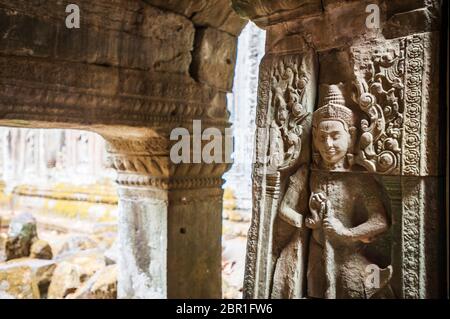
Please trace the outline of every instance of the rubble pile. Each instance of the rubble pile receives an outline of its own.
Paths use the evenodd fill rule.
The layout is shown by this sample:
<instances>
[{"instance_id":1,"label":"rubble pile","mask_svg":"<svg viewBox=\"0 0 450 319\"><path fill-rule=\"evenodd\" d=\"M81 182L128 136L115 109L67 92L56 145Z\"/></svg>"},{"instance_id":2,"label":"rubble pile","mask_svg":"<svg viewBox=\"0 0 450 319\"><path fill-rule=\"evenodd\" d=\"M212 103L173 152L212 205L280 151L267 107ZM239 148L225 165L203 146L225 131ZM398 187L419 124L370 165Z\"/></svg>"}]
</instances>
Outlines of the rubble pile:
<instances>
[{"instance_id":1,"label":"rubble pile","mask_svg":"<svg viewBox=\"0 0 450 319\"><path fill-rule=\"evenodd\" d=\"M49 242L38 236L36 219L30 213L22 213L12 218L6 233L2 233L0 239L0 299L64 299L117 299L117 254L113 251L116 247L111 236L106 236L78 234L59 234L55 232L50 235L44 234L53 241Z\"/></svg>"}]
</instances>

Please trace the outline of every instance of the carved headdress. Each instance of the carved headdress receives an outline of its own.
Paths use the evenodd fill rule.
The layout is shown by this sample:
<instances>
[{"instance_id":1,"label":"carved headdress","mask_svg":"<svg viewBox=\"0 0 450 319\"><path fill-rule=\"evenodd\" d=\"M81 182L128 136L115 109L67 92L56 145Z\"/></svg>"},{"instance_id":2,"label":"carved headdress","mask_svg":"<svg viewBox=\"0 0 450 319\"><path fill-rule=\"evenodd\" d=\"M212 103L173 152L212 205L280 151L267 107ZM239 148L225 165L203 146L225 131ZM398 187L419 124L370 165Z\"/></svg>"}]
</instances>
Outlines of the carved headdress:
<instances>
[{"instance_id":1,"label":"carved headdress","mask_svg":"<svg viewBox=\"0 0 450 319\"><path fill-rule=\"evenodd\" d=\"M329 85L327 89L327 93L323 99L321 107L316 110L313 114L313 127L317 127L320 122L327 120L334 120L342 122L346 130L349 131L349 128L354 126L354 116L352 110L345 106L345 100L343 95L338 85Z\"/></svg>"}]
</instances>

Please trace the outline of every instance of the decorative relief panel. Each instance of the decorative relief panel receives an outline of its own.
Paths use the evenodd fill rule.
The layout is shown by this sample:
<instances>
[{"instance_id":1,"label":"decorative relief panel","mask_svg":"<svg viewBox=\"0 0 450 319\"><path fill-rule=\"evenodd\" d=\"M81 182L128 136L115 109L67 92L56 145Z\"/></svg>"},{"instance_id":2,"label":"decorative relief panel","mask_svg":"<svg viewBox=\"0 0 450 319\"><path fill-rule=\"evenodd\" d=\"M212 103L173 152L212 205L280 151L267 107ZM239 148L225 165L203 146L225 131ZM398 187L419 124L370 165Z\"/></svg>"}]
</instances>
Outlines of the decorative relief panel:
<instances>
[{"instance_id":1,"label":"decorative relief panel","mask_svg":"<svg viewBox=\"0 0 450 319\"><path fill-rule=\"evenodd\" d=\"M317 60L314 52L284 55L267 55L261 68L257 121L256 154L253 177L254 182L253 217L249 234L246 275L244 294L247 298L422 298L432 295L427 280L427 258L434 259L423 250L428 244L424 218L427 208L431 217L436 218L437 207L425 205L424 195L433 192L429 187L436 184L423 182L423 176L436 171L438 157L430 155L436 147L432 141L437 141L437 105L431 85L438 75L430 62L435 50L433 34L420 34L397 39L366 43L344 49L344 54L331 51L320 55ZM377 285L370 284L370 270L379 275ZM347 52L349 61L341 62ZM315 99L316 91L319 91L317 105Z\"/></svg>"},{"instance_id":2,"label":"decorative relief panel","mask_svg":"<svg viewBox=\"0 0 450 319\"><path fill-rule=\"evenodd\" d=\"M310 160L309 141L310 137L312 112L315 104L317 80L317 56L313 51L302 53L285 55L280 57L266 56L260 69L260 81L257 117L256 148L256 160L254 164L253 185L254 198L253 217L248 238L247 265L247 273L245 281L245 292L246 296L265 297L270 296L270 287L264 283L270 282L274 268L273 250L272 239L280 199L285 192L287 181L290 175L298 171L301 175L309 170L308 164Z\"/></svg>"},{"instance_id":3,"label":"decorative relief panel","mask_svg":"<svg viewBox=\"0 0 450 319\"><path fill-rule=\"evenodd\" d=\"M422 117L428 112L428 108L424 106L423 95L425 94L423 84L424 69L426 61L424 51L425 42L430 40L424 35L416 35L383 43L379 45L352 49L352 56L355 62L355 90L354 99L365 116L360 122L361 134L356 162L364 167L370 172L376 172L380 174L418 176L422 175L421 156L424 152L424 146L429 138L424 132Z\"/></svg>"}]
</instances>

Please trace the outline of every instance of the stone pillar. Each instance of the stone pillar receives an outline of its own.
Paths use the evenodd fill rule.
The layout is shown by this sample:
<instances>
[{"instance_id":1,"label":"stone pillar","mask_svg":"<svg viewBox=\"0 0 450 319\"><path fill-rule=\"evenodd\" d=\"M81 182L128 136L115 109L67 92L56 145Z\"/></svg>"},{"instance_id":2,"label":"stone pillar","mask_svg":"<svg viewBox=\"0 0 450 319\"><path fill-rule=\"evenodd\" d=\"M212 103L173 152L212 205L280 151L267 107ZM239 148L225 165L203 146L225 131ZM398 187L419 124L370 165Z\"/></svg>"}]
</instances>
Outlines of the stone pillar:
<instances>
[{"instance_id":1,"label":"stone pillar","mask_svg":"<svg viewBox=\"0 0 450 319\"><path fill-rule=\"evenodd\" d=\"M248 18L267 31L266 54L260 69L256 145L257 157L253 172L253 217L249 234L244 295L248 298L348 297L358 295L351 288L358 273L356 267L351 276L345 277L349 268L345 256L331 253L341 245L360 245L365 253L348 250L349 254L378 265L384 275L384 286L375 291L368 287L361 296L400 298L432 298L444 296L445 249L443 168L439 163L444 158L439 115L444 113L439 100L439 55L440 1L262 1L254 2L233 0L233 7L242 16ZM347 132L352 136L343 172L333 176L333 168L321 166L322 155L317 148L320 143L304 133L313 134L322 117L332 122L355 123L355 128ZM325 233L323 248L316 248L317 238L308 234L317 232L309 214L318 207L307 203L319 185L326 194L328 211L331 206L341 207L334 225L323 215L318 227ZM277 116L285 109L288 124L298 101L304 93L311 98L300 102L317 118L312 127L305 123L301 134L291 125L284 127ZM364 228L374 227L363 214L387 215L387 223L380 228L378 235L368 240L353 236ZM379 192L363 188L361 194L345 186L348 180L367 182L375 179ZM325 260L316 266L324 267L323 273L305 263L304 254L315 253L321 249ZM302 142L301 155L291 161L292 147L296 135ZM322 281L327 288L317 295L317 286ZM345 220L353 213L362 220ZM286 263L290 265L287 272L281 271ZM368 205L365 213L357 208ZM316 180L321 173L327 178ZM312 271L317 278L309 278ZM313 60L304 58L313 54ZM333 242L336 237L345 240ZM351 201L357 206L349 208ZM308 166L310 178L305 173ZM315 100L317 90L319 99Z\"/></svg>"},{"instance_id":2,"label":"stone pillar","mask_svg":"<svg viewBox=\"0 0 450 319\"><path fill-rule=\"evenodd\" d=\"M119 196L119 242L121 254L119 261L119 298L221 298L221 246L222 176L229 164L222 163L214 164L172 164L170 157L169 139L162 136L150 137L141 140L118 138L108 138L111 165L118 171L117 180Z\"/></svg>"}]
</instances>

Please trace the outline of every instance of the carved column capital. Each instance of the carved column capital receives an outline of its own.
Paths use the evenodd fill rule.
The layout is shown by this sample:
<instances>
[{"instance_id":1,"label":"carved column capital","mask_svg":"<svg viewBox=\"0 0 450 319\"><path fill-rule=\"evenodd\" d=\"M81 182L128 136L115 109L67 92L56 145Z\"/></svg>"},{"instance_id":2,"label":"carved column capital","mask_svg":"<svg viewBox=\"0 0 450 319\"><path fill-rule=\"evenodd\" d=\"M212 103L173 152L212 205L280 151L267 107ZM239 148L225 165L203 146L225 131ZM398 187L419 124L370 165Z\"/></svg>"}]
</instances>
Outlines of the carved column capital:
<instances>
[{"instance_id":1,"label":"carved column capital","mask_svg":"<svg viewBox=\"0 0 450 319\"><path fill-rule=\"evenodd\" d=\"M128 187L143 187L154 188L167 191L171 190L209 188L215 188L220 187L223 183L222 175L230 168L231 163L214 163L210 164L202 163L181 163L177 164L173 163L170 157L170 147L173 142L164 137L158 136L153 137L145 137L140 139L120 138L106 138L109 142L108 146L109 160L109 165L117 171L117 177L116 181L119 186Z\"/></svg>"}]
</instances>

